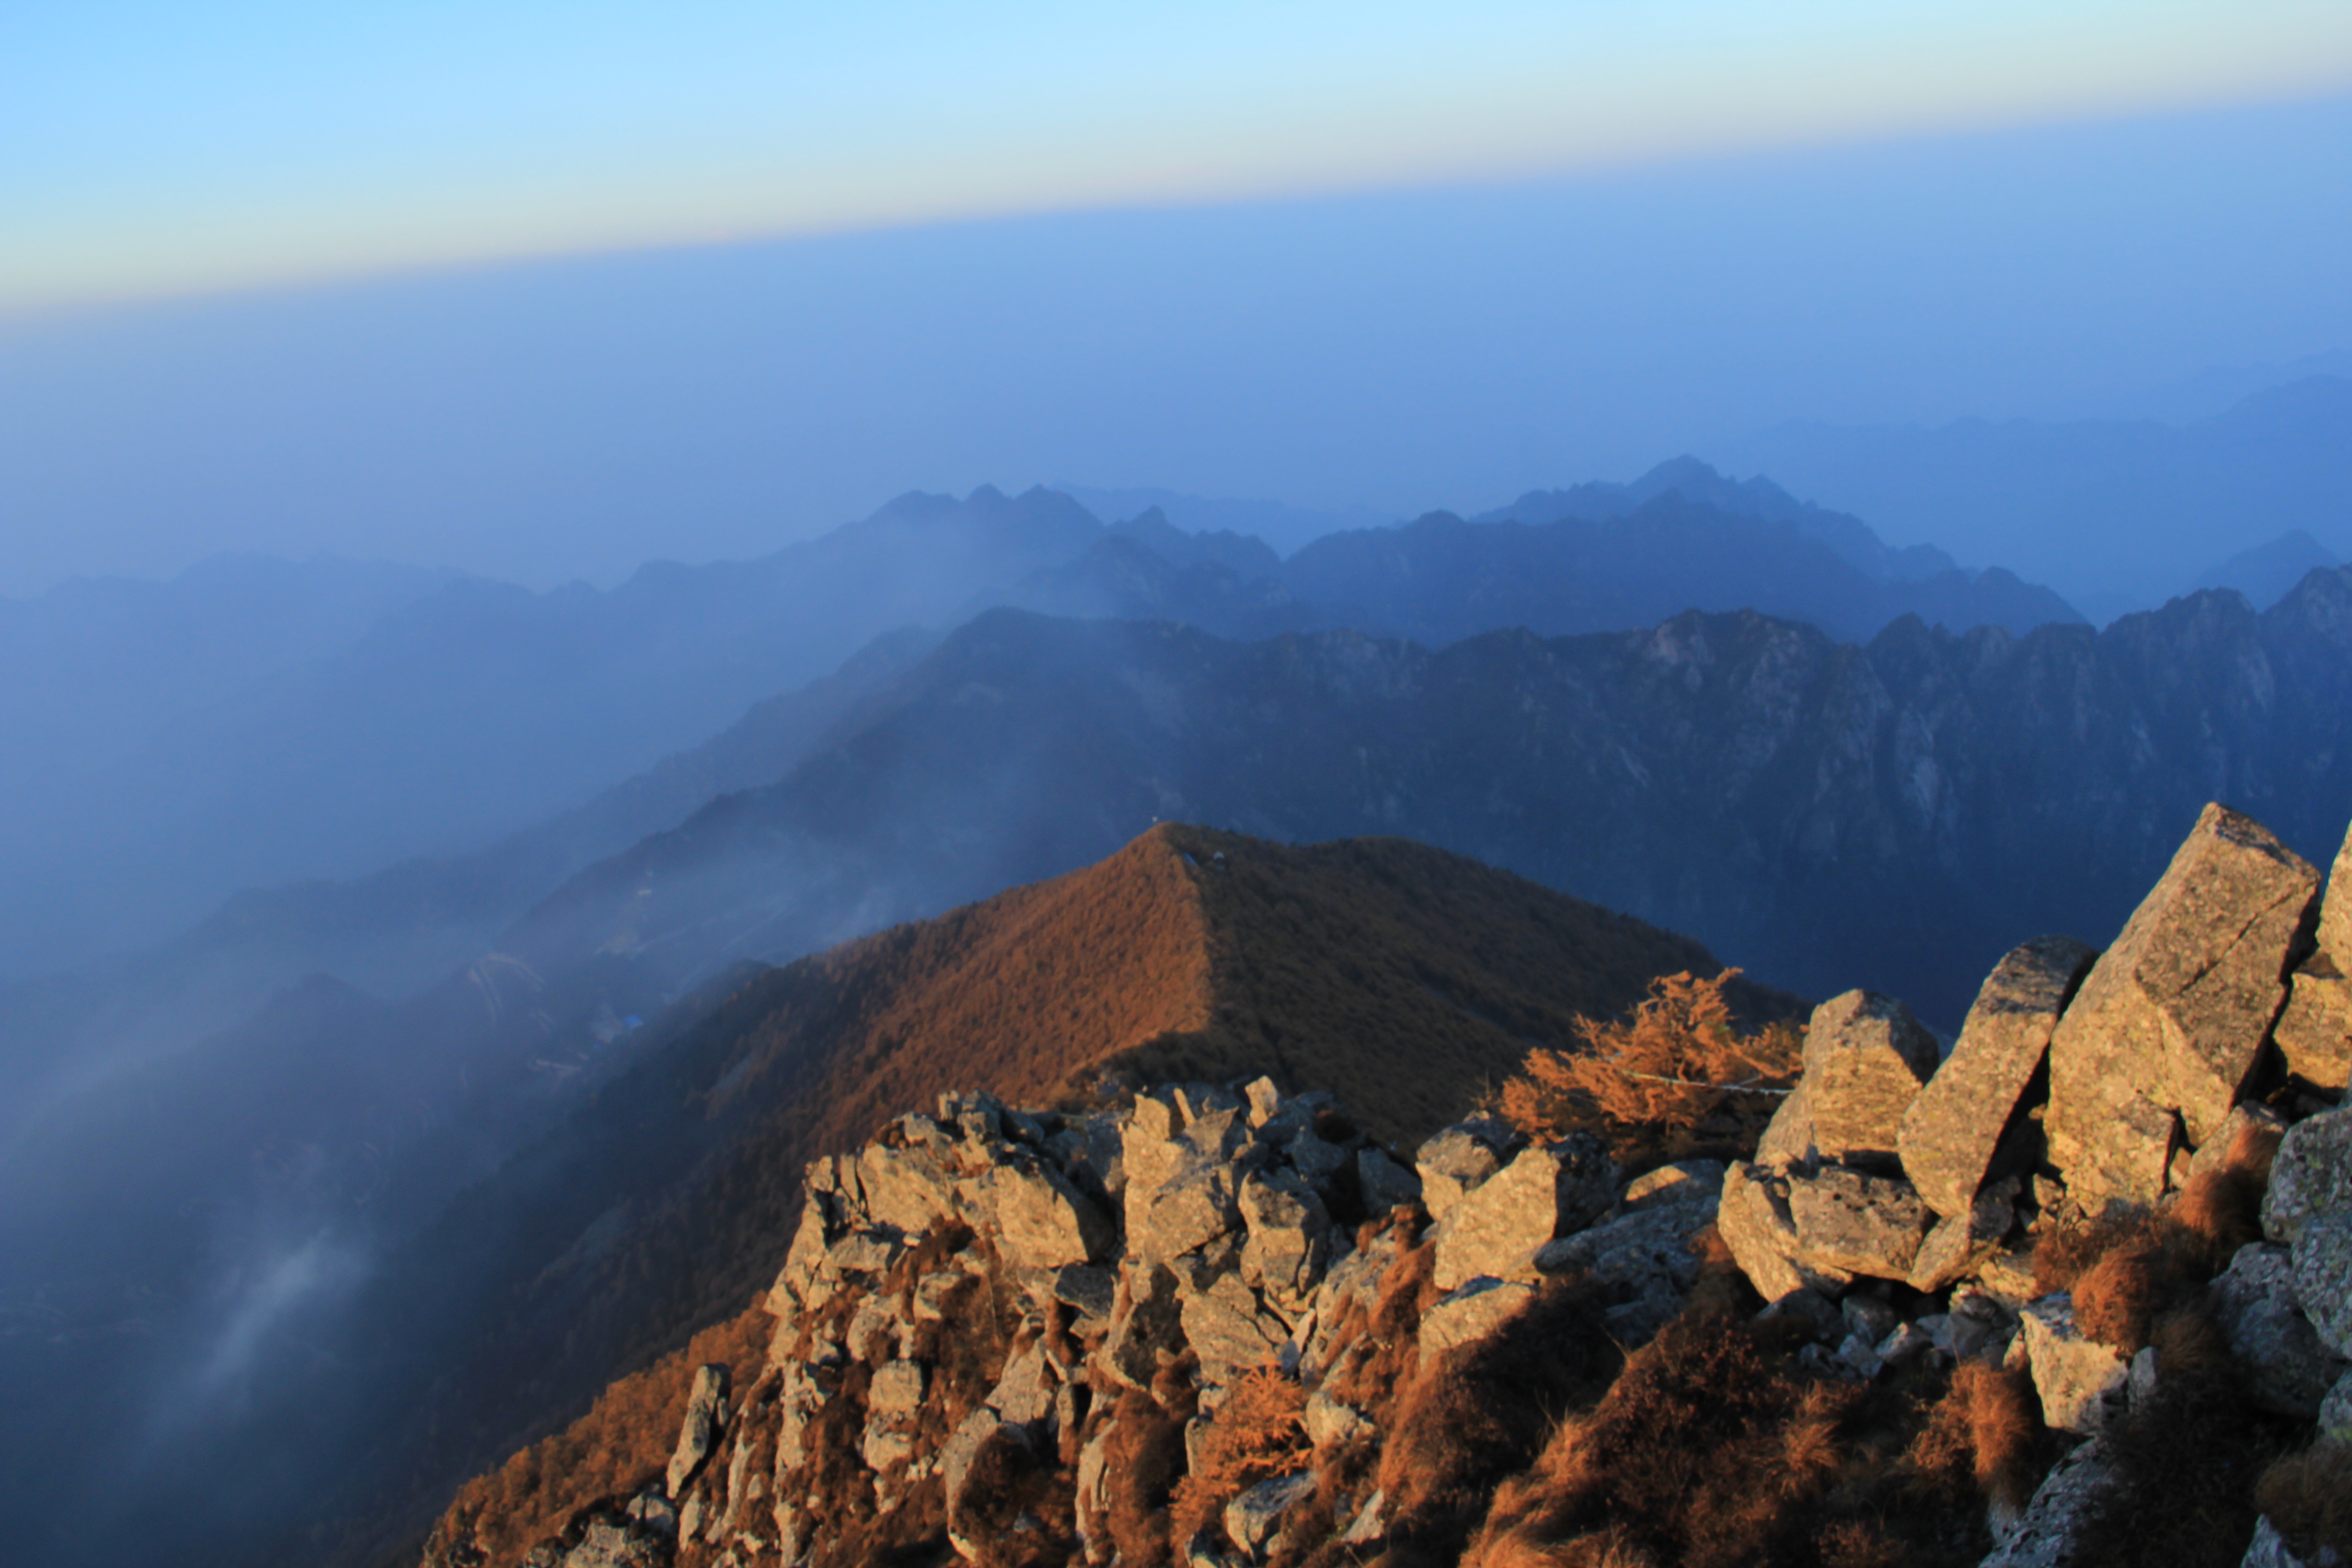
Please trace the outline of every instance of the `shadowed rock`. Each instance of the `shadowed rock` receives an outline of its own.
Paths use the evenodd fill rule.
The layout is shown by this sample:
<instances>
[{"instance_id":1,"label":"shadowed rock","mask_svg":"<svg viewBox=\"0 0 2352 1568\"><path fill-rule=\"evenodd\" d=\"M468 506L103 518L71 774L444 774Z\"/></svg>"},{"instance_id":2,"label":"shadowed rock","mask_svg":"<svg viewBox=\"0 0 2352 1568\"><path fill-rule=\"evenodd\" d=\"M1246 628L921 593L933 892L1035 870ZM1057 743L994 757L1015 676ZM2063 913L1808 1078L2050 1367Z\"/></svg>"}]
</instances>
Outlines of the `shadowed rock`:
<instances>
[{"instance_id":1,"label":"shadowed rock","mask_svg":"<svg viewBox=\"0 0 2352 1568\"><path fill-rule=\"evenodd\" d=\"M2352 1107L2314 1116L2290 1128L2280 1142L2261 1215L2265 1234L2273 1242L2293 1243L2314 1217L2352 1211Z\"/></svg>"},{"instance_id":2,"label":"shadowed rock","mask_svg":"<svg viewBox=\"0 0 2352 1568\"><path fill-rule=\"evenodd\" d=\"M2158 885L2092 970L2055 1030L2051 1044L2052 1092L2046 1125L2052 1160L2065 1173L2071 1197L2089 1208L2108 1198L2150 1204L2165 1192L2169 1164L2184 1127L2188 1143L2201 1144L2217 1131L2247 1081L2284 999L2284 977L2318 887L2317 872L2257 823L2215 804L2206 808Z\"/></svg>"},{"instance_id":3,"label":"shadowed rock","mask_svg":"<svg viewBox=\"0 0 2352 1568\"><path fill-rule=\"evenodd\" d=\"M2065 1005L2097 955L2095 950L2068 937L2049 935L2022 944L2003 957L1981 987L1949 1058L1942 1063L1903 1116L1898 1149L1905 1173L1937 1214L1955 1217L1968 1215L2004 1133L2044 1058Z\"/></svg>"},{"instance_id":4,"label":"shadowed rock","mask_svg":"<svg viewBox=\"0 0 2352 1568\"><path fill-rule=\"evenodd\" d=\"M1827 1167L1815 1173L1793 1173L1788 1177L1790 1207L1797 1242L1796 1260L1813 1271L1832 1270L1894 1280L1908 1277L1933 1217L1908 1183L1838 1167Z\"/></svg>"}]
</instances>

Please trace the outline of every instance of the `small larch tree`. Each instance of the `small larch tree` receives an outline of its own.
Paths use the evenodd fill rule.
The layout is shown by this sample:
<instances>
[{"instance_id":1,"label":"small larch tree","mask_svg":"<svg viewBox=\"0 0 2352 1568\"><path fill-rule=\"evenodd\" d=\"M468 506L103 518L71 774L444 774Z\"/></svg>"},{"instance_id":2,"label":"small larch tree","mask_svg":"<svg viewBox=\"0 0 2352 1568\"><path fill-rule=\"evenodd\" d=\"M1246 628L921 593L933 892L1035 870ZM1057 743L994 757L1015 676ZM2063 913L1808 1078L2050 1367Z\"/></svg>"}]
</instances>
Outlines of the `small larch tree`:
<instances>
[{"instance_id":1,"label":"small larch tree","mask_svg":"<svg viewBox=\"0 0 2352 1568\"><path fill-rule=\"evenodd\" d=\"M1741 971L1728 968L1710 980L1685 971L1652 981L1649 994L1626 1019L1605 1021L1580 1016L1573 1026L1577 1044L1569 1049L1534 1048L1496 1097L1495 1110L1531 1138L1552 1139L1580 1129L1601 1135L1620 1160L1671 1159L1708 1152L1747 1153L1801 1070L1802 1031L1787 1019L1750 1030L1742 1029L1726 991Z\"/></svg>"}]
</instances>

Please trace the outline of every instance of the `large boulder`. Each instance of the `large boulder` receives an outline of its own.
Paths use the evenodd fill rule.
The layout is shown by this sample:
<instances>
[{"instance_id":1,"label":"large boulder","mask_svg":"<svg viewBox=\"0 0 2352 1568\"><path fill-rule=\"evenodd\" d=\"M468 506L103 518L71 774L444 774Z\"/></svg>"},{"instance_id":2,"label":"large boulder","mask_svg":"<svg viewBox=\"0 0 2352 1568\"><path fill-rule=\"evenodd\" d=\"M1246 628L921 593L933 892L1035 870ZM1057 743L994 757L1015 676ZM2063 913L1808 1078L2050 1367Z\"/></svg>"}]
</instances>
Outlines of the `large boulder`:
<instances>
[{"instance_id":1,"label":"large boulder","mask_svg":"<svg viewBox=\"0 0 2352 1568\"><path fill-rule=\"evenodd\" d=\"M1853 1280L1852 1272L1800 1258L1801 1247L1790 1204L1790 1175L1739 1162L1726 1170L1717 1217L1717 1233L1751 1284L1768 1302L1780 1300L1792 1293L1812 1288L1832 1297Z\"/></svg>"},{"instance_id":2,"label":"large boulder","mask_svg":"<svg viewBox=\"0 0 2352 1568\"><path fill-rule=\"evenodd\" d=\"M1979 1568L2065 1568L2080 1561L2095 1542L2088 1538L2090 1521L2101 1510L2118 1481L2114 1458L2105 1443L2095 1438L2077 1447L2052 1468L2021 1516L2002 1532L1997 1550L1984 1560Z\"/></svg>"},{"instance_id":3,"label":"large boulder","mask_svg":"<svg viewBox=\"0 0 2352 1568\"><path fill-rule=\"evenodd\" d=\"M1433 1304L1422 1319L1418 1333L1418 1350L1424 1366L1454 1349L1486 1339L1535 1300L1537 1292L1532 1285L1482 1277L1466 1283Z\"/></svg>"},{"instance_id":4,"label":"large boulder","mask_svg":"<svg viewBox=\"0 0 2352 1568\"><path fill-rule=\"evenodd\" d=\"M1811 1016L1804 1043L1802 1082L1812 1147L1822 1161L1895 1161L1905 1115L1937 1067L1940 1052L1935 1039L1899 1001L1857 989L1821 1004Z\"/></svg>"},{"instance_id":5,"label":"large boulder","mask_svg":"<svg viewBox=\"0 0 2352 1568\"><path fill-rule=\"evenodd\" d=\"M2256 1063L2284 998L2284 980L2319 885L2316 871L2261 826L2220 805L2208 805L2162 878L2084 982L2050 1042L2051 1099L2045 1126L2052 1160L2065 1175L2071 1198L2089 1208L2114 1198L2148 1205L2161 1195L2181 1132L2192 1146L2210 1140L2227 1116Z\"/></svg>"},{"instance_id":6,"label":"large boulder","mask_svg":"<svg viewBox=\"0 0 2352 1568\"><path fill-rule=\"evenodd\" d=\"M2289 1129L2279 1144L2261 1215L2266 1237L2274 1242L2292 1244L2310 1217L2352 1211L2352 1107L2308 1118Z\"/></svg>"},{"instance_id":7,"label":"large boulder","mask_svg":"<svg viewBox=\"0 0 2352 1568\"><path fill-rule=\"evenodd\" d=\"M986 1173L981 1184L999 1232L998 1243L1008 1261L1022 1268L1049 1269L1097 1261L1108 1255L1117 1240L1111 1223L1066 1174L1049 1166L1024 1158L997 1165Z\"/></svg>"},{"instance_id":8,"label":"large boulder","mask_svg":"<svg viewBox=\"0 0 2352 1568\"><path fill-rule=\"evenodd\" d=\"M1906 1110L1898 1137L1903 1172L1937 1214L1955 1217L1967 1215L1993 1163L1994 1154L2047 1054L2050 1040L2073 994L2097 956L2096 951L2069 937L2050 935L2024 943L2003 957L1980 988L1952 1052Z\"/></svg>"},{"instance_id":9,"label":"large boulder","mask_svg":"<svg viewBox=\"0 0 2352 1568\"><path fill-rule=\"evenodd\" d=\"M730 1373L725 1364L709 1364L698 1368L692 1383L679 1433L666 1475L666 1492L673 1500L682 1496L683 1489L699 1473L724 1430L728 1415L727 1399Z\"/></svg>"},{"instance_id":10,"label":"large boulder","mask_svg":"<svg viewBox=\"0 0 2352 1568\"><path fill-rule=\"evenodd\" d=\"M1453 1206L1502 1169L1509 1151L1517 1141L1507 1126L1491 1120L1476 1119L1443 1129L1423 1143L1414 1157L1423 1204L1433 1220L1442 1220Z\"/></svg>"},{"instance_id":11,"label":"large boulder","mask_svg":"<svg viewBox=\"0 0 2352 1568\"><path fill-rule=\"evenodd\" d=\"M1444 1291L1478 1277L1532 1278L1535 1253L1559 1234L1589 1223L1612 1205L1620 1190L1619 1171L1601 1145L1590 1135L1579 1134L1555 1143L1524 1148L1507 1165L1461 1197L1434 1229L1435 1282Z\"/></svg>"},{"instance_id":12,"label":"large boulder","mask_svg":"<svg viewBox=\"0 0 2352 1568\"><path fill-rule=\"evenodd\" d=\"M2292 975L2289 1000L2274 1028L2274 1037L2291 1072L2314 1086L2341 1093L2352 1077L2352 831L2348 831L2332 868L2317 929L2317 952Z\"/></svg>"},{"instance_id":13,"label":"large boulder","mask_svg":"<svg viewBox=\"0 0 2352 1568\"><path fill-rule=\"evenodd\" d=\"M2338 1213L2307 1218L2293 1244L2291 1255L2296 1297L2322 1342L2339 1356L2352 1357L2352 1213Z\"/></svg>"},{"instance_id":14,"label":"large boulder","mask_svg":"<svg viewBox=\"0 0 2352 1568\"><path fill-rule=\"evenodd\" d=\"M1249 1174L1240 1186L1239 1205L1248 1231L1241 1263L1244 1278L1279 1300L1303 1301L1318 1282L1331 1248L1331 1221L1324 1204L1309 1182L1293 1170Z\"/></svg>"},{"instance_id":15,"label":"large boulder","mask_svg":"<svg viewBox=\"0 0 2352 1568\"><path fill-rule=\"evenodd\" d=\"M1934 1217L1908 1183L1832 1165L1814 1173L1792 1172L1788 1179L1789 1206L1796 1237L1796 1260L1804 1268L1899 1280L1908 1278Z\"/></svg>"},{"instance_id":16,"label":"large boulder","mask_svg":"<svg viewBox=\"0 0 2352 1568\"><path fill-rule=\"evenodd\" d=\"M2232 1352L2247 1374L2246 1389L2262 1407L2297 1420L2315 1421L2332 1387L2352 1366L2323 1342L2300 1305L2288 1247L2257 1243L2240 1249L2228 1270L2213 1281L2210 1300Z\"/></svg>"}]
</instances>

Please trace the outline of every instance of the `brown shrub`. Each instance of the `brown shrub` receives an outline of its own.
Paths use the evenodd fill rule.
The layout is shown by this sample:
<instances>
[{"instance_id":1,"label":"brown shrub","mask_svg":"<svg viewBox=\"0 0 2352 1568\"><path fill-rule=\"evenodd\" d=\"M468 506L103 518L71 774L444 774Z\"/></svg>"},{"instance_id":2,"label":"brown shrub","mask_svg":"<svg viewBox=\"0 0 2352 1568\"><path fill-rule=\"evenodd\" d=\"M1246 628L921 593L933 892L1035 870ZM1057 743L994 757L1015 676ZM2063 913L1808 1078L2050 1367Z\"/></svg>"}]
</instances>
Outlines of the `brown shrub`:
<instances>
[{"instance_id":1,"label":"brown shrub","mask_svg":"<svg viewBox=\"0 0 2352 1568\"><path fill-rule=\"evenodd\" d=\"M1307 1392L1297 1382L1269 1367L1248 1371L1211 1417L1201 1448L1198 1466L1176 1486L1171 1503L1175 1542L1185 1543L1220 1514L1225 1504L1252 1485L1295 1468L1308 1447L1302 1424Z\"/></svg>"},{"instance_id":2,"label":"brown shrub","mask_svg":"<svg viewBox=\"0 0 2352 1568\"><path fill-rule=\"evenodd\" d=\"M2169 1217L2192 1245L2196 1261L2208 1277L2223 1269L2240 1247L2262 1239L2260 1209L2281 1137L2278 1129L2252 1123L2238 1131L2221 1163L2191 1177L2169 1211Z\"/></svg>"},{"instance_id":3,"label":"brown shrub","mask_svg":"<svg viewBox=\"0 0 2352 1568\"><path fill-rule=\"evenodd\" d=\"M2168 1316L2159 1327L2159 1357L2168 1344L2187 1349L2177 1366L2161 1370L2153 1394L2108 1424L2104 1436L2116 1484L2088 1521L2082 1538L2093 1543L2087 1564L2161 1568L2239 1562L2255 1523L2255 1484L2268 1463L2286 1449L2293 1426L2253 1409L2224 1350L2214 1365L2209 1348L2219 1337L2209 1322L2202 1331L2190 1324L2201 1313L2190 1309Z\"/></svg>"},{"instance_id":4,"label":"brown shrub","mask_svg":"<svg viewBox=\"0 0 2352 1568\"><path fill-rule=\"evenodd\" d=\"M1169 1510L1171 1487L1184 1466L1184 1416L1170 1410L1149 1394L1133 1389L1123 1392L1111 1415L1112 1434L1106 1449L1104 1526L1123 1563L1149 1568L1171 1562Z\"/></svg>"},{"instance_id":5,"label":"brown shrub","mask_svg":"<svg viewBox=\"0 0 2352 1568\"><path fill-rule=\"evenodd\" d=\"M1908 1451L1918 1447L1927 1405L1912 1388L1868 1388L1812 1380L1766 1350L1744 1324L1720 1314L1684 1316L1636 1354L1588 1417L1562 1423L1528 1476L1498 1491L1465 1563L1679 1563L1702 1568L1774 1564L1973 1563L1988 1544L1973 1498L1948 1486L1943 1500L1925 1493ZM1966 1435L1955 1433L1939 1462L1950 1469Z\"/></svg>"},{"instance_id":6,"label":"brown shrub","mask_svg":"<svg viewBox=\"0 0 2352 1568\"><path fill-rule=\"evenodd\" d=\"M2308 1448L2280 1458L2265 1468L2256 1482L2254 1501L2305 1561L2315 1561L2324 1547L2352 1557L2352 1439L2325 1435Z\"/></svg>"},{"instance_id":7,"label":"brown shrub","mask_svg":"<svg viewBox=\"0 0 2352 1568\"><path fill-rule=\"evenodd\" d=\"M2043 1428L2037 1397L2029 1374L1972 1361L1957 1366L1945 1396L1935 1406L1907 1457L1925 1480L1934 1485L1965 1473L1979 1493L2003 1510L2021 1510L2037 1481Z\"/></svg>"},{"instance_id":8,"label":"brown shrub","mask_svg":"<svg viewBox=\"0 0 2352 1568\"><path fill-rule=\"evenodd\" d=\"M1500 1113L1531 1137L1552 1139L1582 1128L1602 1136L1621 1157L1639 1162L1719 1144L1747 1152L1801 1069L1801 1031L1791 1022L1781 1020L1748 1034L1738 1029L1726 988L1740 973L1733 968L1707 980L1686 972L1658 978L1627 1020L1607 1022L1580 1016L1573 1026L1579 1048L1563 1051L1538 1047L1529 1052L1518 1075L1505 1082L1496 1102Z\"/></svg>"},{"instance_id":9,"label":"brown shrub","mask_svg":"<svg viewBox=\"0 0 2352 1568\"><path fill-rule=\"evenodd\" d=\"M2084 1334L2129 1356L2149 1344L2156 1319L2174 1304L2189 1283L2164 1247L2151 1240L2119 1247L2103 1255L2077 1279L2072 1293L2076 1325Z\"/></svg>"},{"instance_id":10,"label":"brown shrub","mask_svg":"<svg viewBox=\"0 0 2352 1568\"><path fill-rule=\"evenodd\" d=\"M1603 1329L1599 1294L1587 1283L1560 1281L1546 1284L1535 1300L1486 1341L1420 1367L1382 1425L1387 1436L1377 1479L1388 1500L1391 1545L1447 1562L1456 1557L1486 1512L1498 1483L1526 1468L1545 1447L1565 1415L1601 1397L1622 1362Z\"/></svg>"}]
</instances>

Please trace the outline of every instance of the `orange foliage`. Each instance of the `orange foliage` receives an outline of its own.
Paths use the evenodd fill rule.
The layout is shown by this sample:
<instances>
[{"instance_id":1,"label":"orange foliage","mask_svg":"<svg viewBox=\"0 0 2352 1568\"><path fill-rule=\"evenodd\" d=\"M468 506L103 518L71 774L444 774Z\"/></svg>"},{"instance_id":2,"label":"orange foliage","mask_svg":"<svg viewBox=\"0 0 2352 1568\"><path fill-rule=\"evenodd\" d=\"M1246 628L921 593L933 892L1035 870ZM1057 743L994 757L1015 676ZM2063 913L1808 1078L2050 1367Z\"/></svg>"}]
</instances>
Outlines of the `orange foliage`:
<instances>
[{"instance_id":1,"label":"orange foliage","mask_svg":"<svg viewBox=\"0 0 2352 1568\"><path fill-rule=\"evenodd\" d=\"M1615 1146L1710 1131L1735 1136L1751 1125L1759 1131L1801 1069L1801 1033L1791 1021L1776 1022L1750 1033L1740 1030L1726 989L1741 973L1731 968L1708 980L1686 972L1658 978L1629 1018L1610 1023L1581 1016L1573 1026L1581 1048L1570 1051L1538 1048L1528 1052L1519 1075L1504 1084L1497 1101L1500 1113L1531 1137L1553 1139L1579 1127L1599 1131Z\"/></svg>"},{"instance_id":2,"label":"orange foliage","mask_svg":"<svg viewBox=\"0 0 2352 1568\"><path fill-rule=\"evenodd\" d=\"M1295 1468L1308 1448L1302 1424L1306 1394L1300 1384L1269 1367L1247 1372L1212 1416L1197 1466L1178 1483L1171 1504L1175 1542L1182 1545L1218 1517L1225 1504L1253 1485Z\"/></svg>"}]
</instances>

